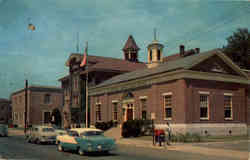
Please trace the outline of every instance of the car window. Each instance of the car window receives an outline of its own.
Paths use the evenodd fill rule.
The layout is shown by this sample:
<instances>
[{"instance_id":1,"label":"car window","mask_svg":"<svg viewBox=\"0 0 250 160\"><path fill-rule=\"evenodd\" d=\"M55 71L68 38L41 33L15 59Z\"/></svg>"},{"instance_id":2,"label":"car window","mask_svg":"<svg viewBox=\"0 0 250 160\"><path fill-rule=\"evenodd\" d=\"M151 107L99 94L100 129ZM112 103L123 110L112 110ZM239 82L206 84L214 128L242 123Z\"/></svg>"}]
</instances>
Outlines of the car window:
<instances>
[{"instance_id":1,"label":"car window","mask_svg":"<svg viewBox=\"0 0 250 160\"><path fill-rule=\"evenodd\" d=\"M43 128L42 131L45 132L54 132L54 129L52 128Z\"/></svg>"},{"instance_id":2,"label":"car window","mask_svg":"<svg viewBox=\"0 0 250 160\"><path fill-rule=\"evenodd\" d=\"M75 131L68 131L68 135L70 136L77 137L79 136L77 132Z\"/></svg>"},{"instance_id":3,"label":"car window","mask_svg":"<svg viewBox=\"0 0 250 160\"><path fill-rule=\"evenodd\" d=\"M101 131L88 131L84 132L80 135L83 136L96 136L103 135L103 132Z\"/></svg>"}]
</instances>

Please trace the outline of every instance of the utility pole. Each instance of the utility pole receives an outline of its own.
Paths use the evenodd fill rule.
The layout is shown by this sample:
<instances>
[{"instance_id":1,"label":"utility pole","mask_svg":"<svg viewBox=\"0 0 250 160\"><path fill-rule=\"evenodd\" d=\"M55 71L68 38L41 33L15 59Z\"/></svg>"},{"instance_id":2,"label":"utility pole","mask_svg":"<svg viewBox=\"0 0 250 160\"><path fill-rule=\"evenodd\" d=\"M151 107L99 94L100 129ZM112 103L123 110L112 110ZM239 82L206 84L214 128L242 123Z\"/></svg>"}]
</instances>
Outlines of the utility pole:
<instances>
[{"instance_id":1,"label":"utility pole","mask_svg":"<svg viewBox=\"0 0 250 160\"><path fill-rule=\"evenodd\" d=\"M86 77L86 117L85 115L86 119L85 120L86 124L86 128L88 128L88 42L86 42L86 51L85 49L86 55L86 72L87 70Z\"/></svg>"},{"instance_id":2,"label":"utility pole","mask_svg":"<svg viewBox=\"0 0 250 160\"><path fill-rule=\"evenodd\" d=\"M28 99L27 95L28 89L28 81L26 78L25 83L25 123L24 132L26 135L27 123L27 103Z\"/></svg>"}]
</instances>

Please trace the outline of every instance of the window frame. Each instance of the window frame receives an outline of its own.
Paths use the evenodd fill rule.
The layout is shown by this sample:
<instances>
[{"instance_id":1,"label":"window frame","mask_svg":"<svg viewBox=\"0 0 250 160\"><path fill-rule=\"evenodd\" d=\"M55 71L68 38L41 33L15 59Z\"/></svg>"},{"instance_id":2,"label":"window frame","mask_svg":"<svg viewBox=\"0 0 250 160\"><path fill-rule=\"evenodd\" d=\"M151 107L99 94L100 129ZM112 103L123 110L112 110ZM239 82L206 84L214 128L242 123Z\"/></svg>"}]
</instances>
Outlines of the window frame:
<instances>
[{"instance_id":1,"label":"window frame","mask_svg":"<svg viewBox=\"0 0 250 160\"><path fill-rule=\"evenodd\" d=\"M224 114L224 120L233 120L233 94L231 93L224 93ZM225 101L226 100L225 97L230 97L230 111L230 117L226 117L225 114L226 109L225 108L229 108L229 107L226 107L225 104L226 106Z\"/></svg>"},{"instance_id":2,"label":"window frame","mask_svg":"<svg viewBox=\"0 0 250 160\"><path fill-rule=\"evenodd\" d=\"M96 103L96 120L97 122L101 122L102 121L101 108L101 103Z\"/></svg>"},{"instance_id":3,"label":"window frame","mask_svg":"<svg viewBox=\"0 0 250 160\"><path fill-rule=\"evenodd\" d=\"M200 120L209 120L210 118L210 94L211 93L207 92L200 91L199 94L199 102L200 116ZM205 117L201 117L201 108L207 108L207 116ZM201 104L201 99L202 97L200 96L205 96L206 98L206 104L205 102L206 106L207 107L202 107Z\"/></svg>"},{"instance_id":4,"label":"window frame","mask_svg":"<svg viewBox=\"0 0 250 160\"><path fill-rule=\"evenodd\" d=\"M164 109L164 120L172 120L173 116L173 98L172 100L173 96L172 92L169 92L161 94L163 95L163 101L164 107L163 105ZM172 105L168 105L172 107L167 107L166 104L166 97L170 97L170 104ZM171 110L171 117L167 117L166 110L168 108L172 109Z\"/></svg>"}]
</instances>

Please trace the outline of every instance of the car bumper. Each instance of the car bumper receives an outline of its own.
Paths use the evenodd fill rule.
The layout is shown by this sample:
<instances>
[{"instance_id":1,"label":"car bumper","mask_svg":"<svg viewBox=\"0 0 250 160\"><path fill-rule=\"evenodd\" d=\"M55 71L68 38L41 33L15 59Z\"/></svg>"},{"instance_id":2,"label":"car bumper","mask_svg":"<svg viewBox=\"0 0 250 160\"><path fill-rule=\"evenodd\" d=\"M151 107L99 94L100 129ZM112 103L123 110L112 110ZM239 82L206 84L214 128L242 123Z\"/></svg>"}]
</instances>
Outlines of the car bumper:
<instances>
[{"instance_id":1,"label":"car bumper","mask_svg":"<svg viewBox=\"0 0 250 160\"><path fill-rule=\"evenodd\" d=\"M116 145L112 146L105 146L100 145L96 146L93 146L95 147L90 146L87 148L87 152L100 152L111 151L116 150L117 146L116 148Z\"/></svg>"}]
</instances>

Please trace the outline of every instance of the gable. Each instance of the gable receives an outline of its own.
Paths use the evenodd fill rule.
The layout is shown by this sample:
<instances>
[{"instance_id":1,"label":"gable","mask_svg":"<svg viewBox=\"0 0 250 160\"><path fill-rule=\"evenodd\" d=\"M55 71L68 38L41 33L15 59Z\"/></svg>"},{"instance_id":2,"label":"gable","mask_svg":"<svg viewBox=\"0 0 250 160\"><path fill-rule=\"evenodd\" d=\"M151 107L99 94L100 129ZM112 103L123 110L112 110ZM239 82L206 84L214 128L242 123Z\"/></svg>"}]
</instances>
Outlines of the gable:
<instances>
[{"instance_id":1,"label":"gable","mask_svg":"<svg viewBox=\"0 0 250 160\"><path fill-rule=\"evenodd\" d=\"M229 65L222 60L222 58L215 54L215 55L212 56L197 64L191 68L191 70L203 72L218 73L232 75L238 76L242 76L242 75Z\"/></svg>"}]
</instances>

